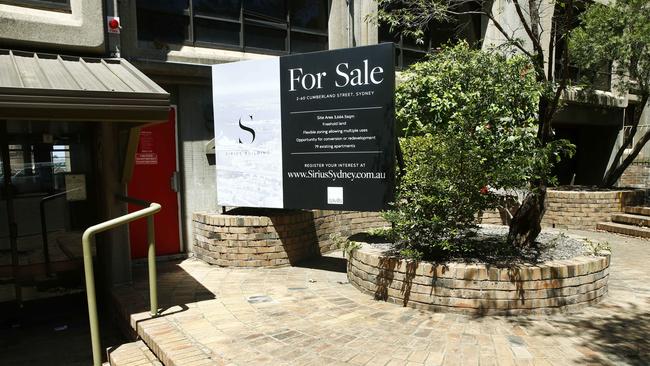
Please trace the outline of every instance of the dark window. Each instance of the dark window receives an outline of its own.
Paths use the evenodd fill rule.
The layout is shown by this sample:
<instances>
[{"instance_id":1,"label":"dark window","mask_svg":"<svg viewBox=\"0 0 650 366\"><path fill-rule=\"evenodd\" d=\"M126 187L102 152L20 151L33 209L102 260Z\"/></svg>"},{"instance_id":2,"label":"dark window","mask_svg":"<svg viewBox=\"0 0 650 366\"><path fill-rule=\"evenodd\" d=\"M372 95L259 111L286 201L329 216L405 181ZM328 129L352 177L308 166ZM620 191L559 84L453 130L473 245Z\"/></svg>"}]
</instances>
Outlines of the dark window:
<instances>
[{"instance_id":1,"label":"dark window","mask_svg":"<svg viewBox=\"0 0 650 366\"><path fill-rule=\"evenodd\" d=\"M584 3L575 3L569 20L568 9L566 6L557 6L553 18L553 36L555 41L553 45L554 73L555 80L560 80L566 76L570 82L577 83L588 82L596 89L606 91L611 90L611 77L612 63L606 63L597 69L583 69L574 64L569 61L565 71L564 64L564 56L563 51L566 45L566 38L569 33L580 25L580 16L585 10Z\"/></svg>"},{"instance_id":2,"label":"dark window","mask_svg":"<svg viewBox=\"0 0 650 366\"><path fill-rule=\"evenodd\" d=\"M137 0L137 11L138 35L139 39L150 41L176 43L181 43L189 39L189 0L169 0L165 1L151 0Z\"/></svg>"},{"instance_id":3,"label":"dark window","mask_svg":"<svg viewBox=\"0 0 650 366\"><path fill-rule=\"evenodd\" d=\"M0 0L0 3L2 3L19 6L48 10L70 12L70 0Z\"/></svg>"},{"instance_id":4,"label":"dark window","mask_svg":"<svg viewBox=\"0 0 650 366\"><path fill-rule=\"evenodd\" d=\"M327 27L328 19L328 0L174 0L166 2L151 0L137 0L138 38L147 41L155 41L196 44L203 46L220 46L244 51L249 50L257 51L264 50L273 53L306 52L328 49Z\"/></svg>"},{"instance_id":5,"label":"dark window","mask_svg":"<svg viewBox=\"0 0 650 366\"><path fill-rule=\"evenodd\" d=\"M396 53L395 65L399 68L404 68L414 63L422 60L428 52L441 48L445 44L463 39L467 41L471 44L477 44L483 33L482 24L483 20L481 14L467 14L459 16L453 20L444 22L438 21L431 21L428 25L423 38L418 42L414 39L405 36L397 32L391 32L389 26L382 24L379 27L379 43L390 42L395 43ZM472 10L479 10L473 8L478 5L466 4L462 5L463 9Z\"/></svg>"},{"instance_id":6,"label":"dark window","mask_svg":"<svg viewBox=\"0 0 650 366\"><path fill-rule=\"evenodd\" d=\"M194 15L203 15L235 19L239 19L242 0L192 0Z\"/></svg>"},{"instance_id":7,"label":"dark window","mask_svg":"<svg viewBox=\"0 0 650 366\"><path fill-rule=\"evenodd\" d=\"M176 43L181 43L188 38L188 19L182 16L150 11L139 11L137 15L138 27L138 34L140 39L150 41L158 41Z\"/></svg>"},{"instance_id":8,"label":"dark window","mask_svg":"<svg viewBox=\"0 0 650 366\"><path fill-rule=\"evenodd\" d=\"M198 18L194 20L194 34L196 41L200 42L224 44L238 46L240 42L240 24L235 22L230 22L207 19L202 19Z\"/></svg>"}]
</instances>

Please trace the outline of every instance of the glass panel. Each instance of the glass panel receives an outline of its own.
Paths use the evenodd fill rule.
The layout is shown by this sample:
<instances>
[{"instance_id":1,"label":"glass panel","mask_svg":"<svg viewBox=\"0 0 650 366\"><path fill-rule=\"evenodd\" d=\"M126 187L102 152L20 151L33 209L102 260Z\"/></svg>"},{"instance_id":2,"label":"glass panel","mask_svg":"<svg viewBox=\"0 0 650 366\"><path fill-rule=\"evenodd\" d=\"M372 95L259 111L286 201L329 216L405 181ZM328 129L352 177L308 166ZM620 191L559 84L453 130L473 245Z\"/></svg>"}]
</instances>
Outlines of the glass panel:
<instances>
[{"instance_id":1,"label":"glass panel","mask_svg":"<svg viewBox=\"0 0 650 366\"><path fill-rule=\"evenodd\" d=\"M291 53L310 52L324 50L328 50L328 38L325 36L321 36L302 33L296 32L291 32Z\"/></svg>"},{"instance_id":2,"label":"glass panel","mask_svg":"<svg viewBox=\"0 0 650 366\"><path fill-rule=\"evenodd\" d=\"M0 3L4 3L23 7L29 7L38 9L51 10L59 10L70 11L70 5L69 0L0 0Z\"/></svg>"},{"instance_id":3,"label":"glass panel","mask_svg":"<svg viewBox=\"0 0 650 366\"><path fill-rule=\"evenodd\" d=\"M152 41L162 41L176 43L181 43L188 38L188 18L184 16L178 16L140 10L137 12L138 30L138 39Z\"/></svg>"},{"instance_id":4,"label":"glass panel","mask_svg":"<svg viewBox=\"0 0 650 366\"><path fill-rule=\"evenodd\" d=\"M286 30L282 30L250 25L245 25L245 46L250 47L282 51L286 51Z\"/></svg>"},{"instance_id":5,"label":"glass panel","mask_svg":"<svg viewBox=\"0 0 650 366\"><path fill-rule=\"evenodd\" d=\"M70 147L69 145L55 145L51 154L51 156L53 167L53 173L55 174L67 172L71 172Z\"/></svg>"},{"instance_id":6,"label":"glass panel","mask_svg":"<svg viewBox=\"0 0 650 366\"><path fill-rule=\"evenodd\" d=\"M286 21L286 0L244 0L244 10L249 14L253 14L261 18L268 18Z\"/></svg>"},{"instance_id":7,"label":"glass panel","mask_svg":"<svg viewBox=\"0 0 650 366\"><path fill-rule=\"evenodd\" d=\"M195 37L196 41L225 44L236 45L240 44L240 23L234 23L215 21L197 18L196 17L194 22L195 32Z\"/></svg>"},{"instance_id":8,"label":"glass panel","mask_svg":"<svg viewBox=\"0 0 650 366\"><path fill-rule=\"evenodd\" d=\"M202 14L237 19L239 18L241 5L242 0L193 0L194 14Z\"/></svg>"},{"instance_id":9,"label":"glass panel","mask_svg":"<svg viewBox=\"0 0 650 366\"><path fill-rule=\"evenodd\" d=\"M144 9L173 14L183 14L183 11L189 8L189 0L167 0L163 1L157 0L137 0L136 5L138 9L138 15L140 15L140 9Z\"/></svg>"},{"instance_id":10,"label":"glass panel","mask_svg":"<svg viewBox=\"0 0 650 366\"><path fill-rule=\"evenodd\" d=\"M317 0L293 0L291 3L291 21L293 25L306 28L322 30L326 30L328 21L327 12L327 1Z\"/></svg>"}]
</instances>

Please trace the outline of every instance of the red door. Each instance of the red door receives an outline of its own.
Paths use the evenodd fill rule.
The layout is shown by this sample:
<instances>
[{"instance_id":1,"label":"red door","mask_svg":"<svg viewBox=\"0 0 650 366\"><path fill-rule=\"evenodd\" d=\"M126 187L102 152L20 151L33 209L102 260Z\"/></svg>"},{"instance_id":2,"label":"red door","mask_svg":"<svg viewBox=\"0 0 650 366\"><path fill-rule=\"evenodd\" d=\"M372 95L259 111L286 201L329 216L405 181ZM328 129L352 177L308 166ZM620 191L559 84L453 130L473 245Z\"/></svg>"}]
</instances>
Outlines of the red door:
<instances>
[{"instance_id":1,"label":"red door","mask_svg":"<svg viewBox=\"0 0 650 366\"><path fill-rule=\"evenodd\" d=\"M156 255L163 255L180 253L180 237L178 193L172 189L172 182L177 171L176 130L176 109L171 107L168 121L141 129L139 143L135 159L134 171L128 187L128 195L134 198L160 203L162 207L161 211L154 216L156 247ZM141 258L147 256L147 241L146 220L139 220L130 224L130 245L132 258ZM143 207L129 204L128 208L129 212L137 211Z\"/></svg>"}]
</instances>

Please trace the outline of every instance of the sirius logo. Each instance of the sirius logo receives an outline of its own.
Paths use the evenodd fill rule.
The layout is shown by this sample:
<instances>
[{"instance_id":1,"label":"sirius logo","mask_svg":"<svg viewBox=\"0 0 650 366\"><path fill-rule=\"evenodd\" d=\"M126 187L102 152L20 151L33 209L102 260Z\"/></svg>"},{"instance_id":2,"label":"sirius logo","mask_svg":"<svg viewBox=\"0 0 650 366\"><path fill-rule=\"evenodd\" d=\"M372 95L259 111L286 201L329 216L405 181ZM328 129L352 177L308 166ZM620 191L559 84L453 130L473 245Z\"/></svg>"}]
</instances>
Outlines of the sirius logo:
<instances>
[{"instance_id":1,"label":"sirius logo","mask_svg":"<svg viewBox=\"0 0 650 366\"><path fill-rule=\"evenodd\" d=\"M250 127L247 126L242 123L241 118L239 120L239 127L243 130L251 134L252 138L250 142L248 143L253 143L255 139L256 135L255 130ZM240 137L239 139L239 143L242 144L244 143ZM249 116L252 122L253 119L253 115L249 115Z\"/></svg>"}]
</instances>

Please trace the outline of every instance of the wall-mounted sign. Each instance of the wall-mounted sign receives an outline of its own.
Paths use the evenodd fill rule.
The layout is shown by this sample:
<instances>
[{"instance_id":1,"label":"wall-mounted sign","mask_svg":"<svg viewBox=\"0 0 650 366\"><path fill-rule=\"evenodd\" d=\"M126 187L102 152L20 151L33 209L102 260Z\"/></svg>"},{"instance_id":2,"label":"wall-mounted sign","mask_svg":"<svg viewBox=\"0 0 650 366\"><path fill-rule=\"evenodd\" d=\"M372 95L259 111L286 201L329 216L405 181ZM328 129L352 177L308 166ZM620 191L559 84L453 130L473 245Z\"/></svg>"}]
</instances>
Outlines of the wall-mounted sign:
<instances>
[{"instance_id":1,"label":"wall-mounted sign","mask_svg":"<svg viewBox=\"0 0 650 366\"><path fill-rule=\"evenodd\" d=\"M83 201L87 199L86 185L85 176L84 174L65 174L65 178L66 200L71 202L76 201Z\"/></svg>"},{"instance_id":2,"label":"wall-mounted sign","mask_svg":"<svg viewBox=\"0 0 650 366\"><path fill-rule=\"evenodd\" d=\"M138 149L135 155L135 165L158 165L158 155L155 150L155 141L154 136L152 131L141 131L139 139Z\"/></svg>"},{"instance_id":3,"label":"wall-mounted sign","mask_svg":"<svg viewBox=\"0 0 650 366\"><path fill-rule=\"evenodd\" d=\"M392 197L395 146L394 123L394 49L392 43L373 46L286 56L269 59L213 65L213 86L218 205L231 206L309 209L313 208L370 211L384 209Z\"/></svg>"}]
</instances>

